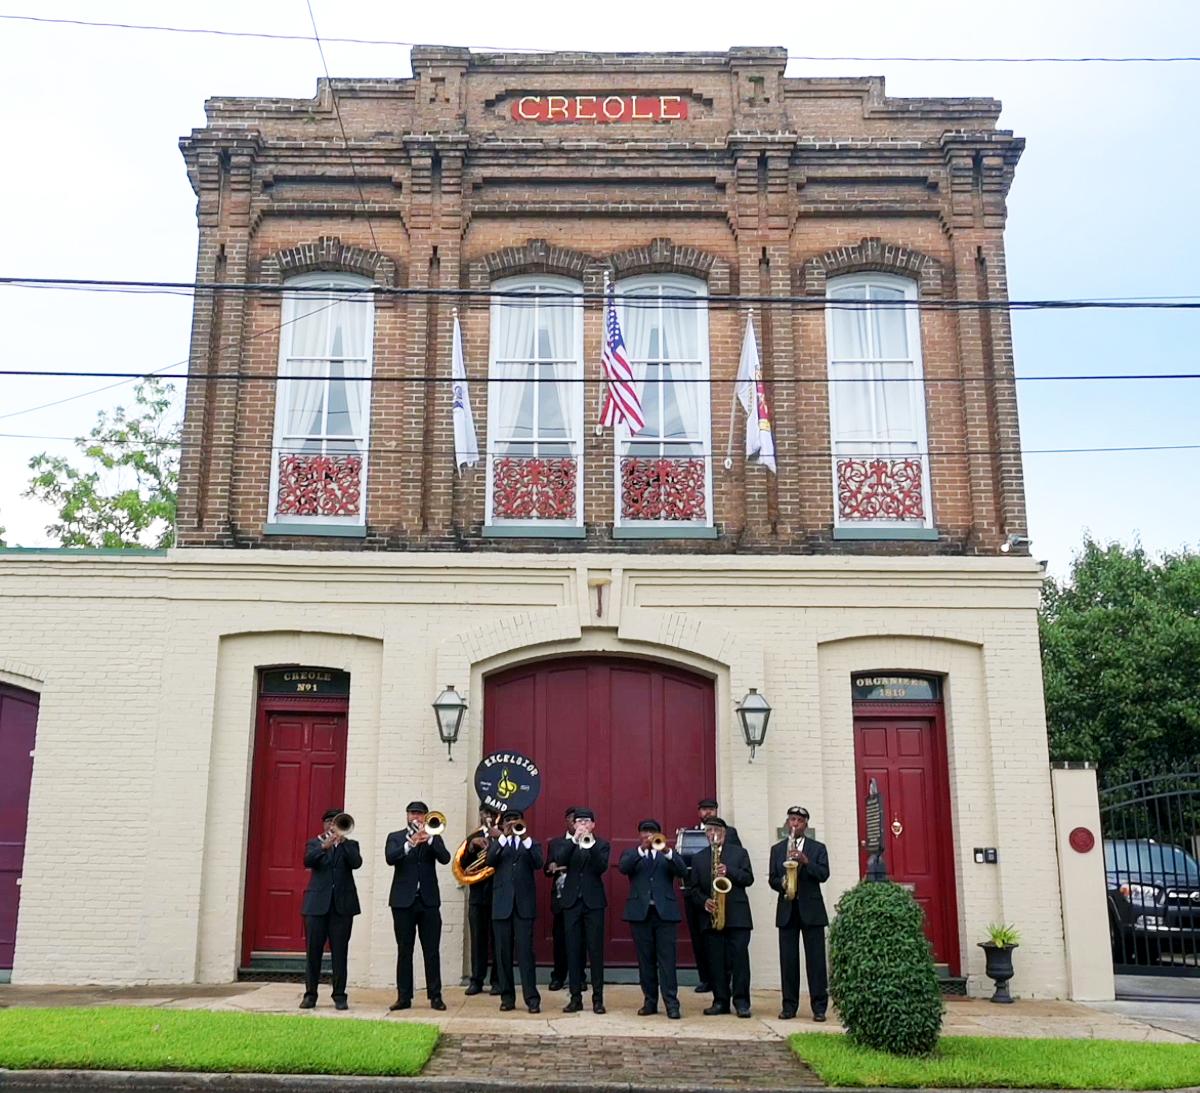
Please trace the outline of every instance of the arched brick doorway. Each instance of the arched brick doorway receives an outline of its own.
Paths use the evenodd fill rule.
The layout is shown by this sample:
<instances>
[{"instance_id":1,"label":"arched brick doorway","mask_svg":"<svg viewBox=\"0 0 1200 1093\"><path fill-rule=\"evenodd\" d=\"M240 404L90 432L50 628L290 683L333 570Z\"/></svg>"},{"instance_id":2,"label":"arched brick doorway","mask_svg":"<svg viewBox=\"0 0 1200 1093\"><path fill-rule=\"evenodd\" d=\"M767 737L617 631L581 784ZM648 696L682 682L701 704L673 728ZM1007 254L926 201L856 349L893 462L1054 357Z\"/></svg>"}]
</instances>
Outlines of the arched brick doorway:
<instances>
[{"instance_id":1,"label":"arched brick doorway","mask_svg":"<svg viewBox=\"0 0 1200 1093\"><path fill-rule=\"evenodd\" d=\"M536 759L543 773L543 794L528 815L531 831L543 844L563 830L562 815L569 805L585 805L597 811L597 830L612 843L612 863L606 880L609 902L605 961L613 966L635 966L636 958L628 927L621 919L629 884L615 869L620 853L636 842L636 822L649 816L658 819L669 834L695 822L697 799L715 792L715 696L713 679L686 670L649 661L611 657L591 656L534 662L491 675L485 681L484 752L511 748ZM537 939L539 964L551 963L551 923L548 878L539 885ZM679 963L693 964L685 928L680 929Z\"/></svg>"}]
</instances>

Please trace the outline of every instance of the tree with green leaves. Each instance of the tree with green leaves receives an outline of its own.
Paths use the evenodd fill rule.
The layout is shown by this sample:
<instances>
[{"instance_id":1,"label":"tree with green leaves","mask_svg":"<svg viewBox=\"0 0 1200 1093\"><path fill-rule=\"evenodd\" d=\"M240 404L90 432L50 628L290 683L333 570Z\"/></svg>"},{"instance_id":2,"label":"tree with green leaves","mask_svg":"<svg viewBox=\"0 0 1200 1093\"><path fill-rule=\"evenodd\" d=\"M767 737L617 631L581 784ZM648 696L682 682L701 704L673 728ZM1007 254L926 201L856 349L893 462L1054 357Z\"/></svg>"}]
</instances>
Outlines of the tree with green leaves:
<instances>
[{"instance_id":1,"label":"tree with green leaves","mask_svg":"<svg viewBox=\"0 0 1200 1093\"><path fill-rule=\"evenodd\" d=\"M1103 545L1088 539L1074 560L1067 581L1048 580L1044 586L1040 632L1050 751L1053 760L1089 760L1098 763L1101 782L1108 786L1200 762L1200 690L1197 686L1197 667L1200 663L1200 555L1184 552L1154 560L1139 546Z\"/></svg>"},{"instance_id":2,"label":"tree with green leaves","mask_svg":"<svg viewBox=\"0 0 1200 1093\"><path fill-rule=\"evenodd\" d=\"M180 446L180 421L172 399L174 386L152 378L136 385L132 409L118 406L112 412L102 411L90 433L74 441L84 460L81 465L67 457L38 454L28 464L34 475L24 495L53 505L59 520L45 529L61 546L123 548L169 546L173 543Z\"/></svg>"}]
</instances>

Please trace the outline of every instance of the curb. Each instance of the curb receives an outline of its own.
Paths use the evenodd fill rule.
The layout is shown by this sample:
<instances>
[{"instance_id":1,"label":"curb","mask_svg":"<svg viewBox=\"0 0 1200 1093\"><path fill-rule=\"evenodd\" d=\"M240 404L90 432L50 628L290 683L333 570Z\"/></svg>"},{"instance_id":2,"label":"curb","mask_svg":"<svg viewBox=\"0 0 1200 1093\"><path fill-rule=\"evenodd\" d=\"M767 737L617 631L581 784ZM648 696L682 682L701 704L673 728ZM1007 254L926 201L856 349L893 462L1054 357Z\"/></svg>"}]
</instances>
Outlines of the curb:
<instances>
[{"instance_id":1,"label":"curb","mask_svg":"<svg viewBox=\"0 0 1200 1093\"><path fill-rule=\"evenodd\" d=\"M207 1093L214 1090L241 1093L263 1090L273 1093L339 1093L346 1089L366 1093L412 1089L434 1090L438 1093L508 1093L515 1087L511 1078L477 1079L324 1075L282 1075L278 1074L71 1070L0 1070L0 1087L8 1093L33 1093L134 1091L138 1093ZM524 1080L522 1088L542 1093L730 1093L730 1086L698 1086L694 1084L585 1082L556 1083ZM754 1093L896 1093L895 1087L835 1087L793 1084L785 1086L754 1086ZM1068 1090L1052 1090L980 1087L971 1089L941 1088L937 1093L1072 1093ZM1170 1093L1200 1093L1200 1086L1177 1088ZM1104 1093L1132 1093L1111 1090Z\"/></svg>"}]
</instances>

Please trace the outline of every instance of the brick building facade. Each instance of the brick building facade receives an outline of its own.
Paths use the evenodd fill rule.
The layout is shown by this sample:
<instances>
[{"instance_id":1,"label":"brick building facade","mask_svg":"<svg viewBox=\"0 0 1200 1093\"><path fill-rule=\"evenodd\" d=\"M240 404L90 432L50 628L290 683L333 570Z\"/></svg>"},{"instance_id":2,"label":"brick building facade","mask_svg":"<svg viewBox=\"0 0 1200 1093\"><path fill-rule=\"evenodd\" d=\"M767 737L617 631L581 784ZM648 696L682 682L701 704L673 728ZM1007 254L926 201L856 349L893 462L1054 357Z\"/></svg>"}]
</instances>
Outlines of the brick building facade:
<instances>
[{"instance_id":1,"label":"brick building facade","mask_svg":"<svg viewBox=\"0 0 1200 1093\"><path fill-rule=\"evenodd\" d=\"M938 963L973 994L987 988L978 941L988 921L1017 921L1023 933L1016 992L1051 997L1081 989L1065 931L1042 698L1036 621L1041 569L1028 557L1008 317L1003 248L1005 199L1023 143L996 126L999 103L976 99L887 99L881 79L786 79L782 49L675 55L487 54L423 46L412 51L413 78L321 81L314 100L218 99L181 147L199 203L199 282L193 332L176 549L148 556L0 555L0 696L38 723L13 978L20 981L219 982L296 959L301 840L329 803L352 811L367 859L358 884L365 910L351 947L351 983L387 984L395 966L382 842L414 797L446 812L452 836L474 823L473 766L497 747L527 751L542 765L544 791L529 819L540 839L556 834L565 804L589 804L618 851L645 814L672 830L695 822L695 799L714 793L753 857L754 983L779 983L767 855L789 804L806 804L832 858L828 903L860 878L864 788L873 777L886 789L889 867L923 902ZM642 399L646 429L597 429L607 279ZM746 462L733 383L752 316L778 456L778 473ZM482 463L457 473L450 378L456 309ZM114 778L142 830L118 879L100 854ZM466 958L466 901L445 882L443 957L450 982ZM429 703L451 683L469 707L450 763ZM750 763L736 708L752 688L773 707L768 737ZM619 878L610 880L609 962L630 962ZM545 891L538 945L549 946Z\"/></svg>"}]
</instances>

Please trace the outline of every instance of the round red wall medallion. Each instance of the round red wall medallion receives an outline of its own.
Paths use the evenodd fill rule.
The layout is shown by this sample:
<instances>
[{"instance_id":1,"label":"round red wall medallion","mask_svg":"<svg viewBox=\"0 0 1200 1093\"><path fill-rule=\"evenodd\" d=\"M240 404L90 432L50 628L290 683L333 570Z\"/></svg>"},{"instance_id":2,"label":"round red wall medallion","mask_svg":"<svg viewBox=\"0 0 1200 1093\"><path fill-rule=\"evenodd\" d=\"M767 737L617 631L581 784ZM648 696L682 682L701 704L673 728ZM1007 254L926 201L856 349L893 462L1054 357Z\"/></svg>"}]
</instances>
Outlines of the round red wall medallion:
<instances>
[{"instance_id":1,"label":"round red wall medallion","mask_svg":"<svg viewBox=\"0 0 1200 1093\"><path fill-rule=\"evenodd\" d=\"M1069 833L1069 844L1076 851L1080 853L1087 853L1095 847L1095 837L1090 829L1083 827L1077 827Z\"/></svg>"}]
</instances>

